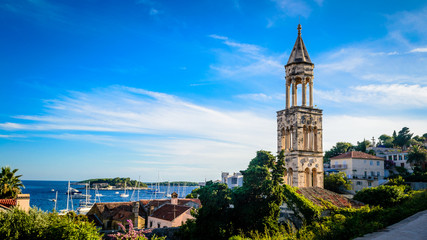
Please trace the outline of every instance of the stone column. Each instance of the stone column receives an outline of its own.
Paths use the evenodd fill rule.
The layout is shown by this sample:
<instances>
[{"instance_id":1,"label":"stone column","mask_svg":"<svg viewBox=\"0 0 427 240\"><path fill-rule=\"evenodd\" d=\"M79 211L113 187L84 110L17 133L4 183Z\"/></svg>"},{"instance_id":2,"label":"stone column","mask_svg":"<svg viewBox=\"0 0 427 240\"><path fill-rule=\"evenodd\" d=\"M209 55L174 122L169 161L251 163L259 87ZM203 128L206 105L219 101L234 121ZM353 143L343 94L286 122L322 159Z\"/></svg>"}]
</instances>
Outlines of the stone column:
<instances>
[{"instance_id":1,"label":"stone column","mask_svg":"<svg viewBox=\"0 0 427 240\"><path fill-rule=\"evenodd\" d=\"M309 101L310 107L313 107L313 82L312 77L309 82L309 88L310 92Z\"/></svg>"},{"instance_id":2,"label":"stone column","mask_svg":"<svg viewBox=\"0 0 427 240\"><path fill-rule=\"evenodd\" d=\"M296 84L293 80L292 87L292 106L296 106Z\"/></svg>"},{"instance_id":3,"label":"stone column","mask_svg":"<svg viewBox=\"0 0 427 240\"><path fill-rule=\"evenodd\" d=\"M302 106L306 106L306 81L304 78L302 81Z\"/></svg>"},{"instance_id":4,"label":"stone column","mask_svg":"<svg viewBox=\"0 0 427 240\"><path fill-rule=\"evenodd\" d=\"M287 110L290 106L290 84L287 80L286 82L286 108Z\"/></svg>"}]
</instances>

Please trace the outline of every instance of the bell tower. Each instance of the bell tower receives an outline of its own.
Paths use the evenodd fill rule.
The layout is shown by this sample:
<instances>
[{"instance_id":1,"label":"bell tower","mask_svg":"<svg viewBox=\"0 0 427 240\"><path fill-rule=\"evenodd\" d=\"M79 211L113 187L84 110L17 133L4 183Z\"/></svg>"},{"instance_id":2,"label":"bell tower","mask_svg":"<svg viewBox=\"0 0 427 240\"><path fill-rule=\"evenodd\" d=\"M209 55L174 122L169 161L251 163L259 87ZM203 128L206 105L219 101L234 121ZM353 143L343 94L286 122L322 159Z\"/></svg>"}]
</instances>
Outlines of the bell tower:
<instances>
[{"instance_id":1,"label":"bell tower","mask_svg":"<svg viewBox=\"0 0 427 240\"><path fill-rule=\"evenodd\" d=\"M298 28L298 35L288 61L285 66L286 76L286 109L277 112L278 153L284 149L286 162L285 184L297 187L319 187L323 188L323 163L322 140L322 110L313 107L313 73L314 65L311 61L301 36L301 26L299 23ZM309 93L307 105L307 89ZM297 96L300 91L301 96ZM300 97L301 102L297 99Z\"/></svg>"}]
</instances>

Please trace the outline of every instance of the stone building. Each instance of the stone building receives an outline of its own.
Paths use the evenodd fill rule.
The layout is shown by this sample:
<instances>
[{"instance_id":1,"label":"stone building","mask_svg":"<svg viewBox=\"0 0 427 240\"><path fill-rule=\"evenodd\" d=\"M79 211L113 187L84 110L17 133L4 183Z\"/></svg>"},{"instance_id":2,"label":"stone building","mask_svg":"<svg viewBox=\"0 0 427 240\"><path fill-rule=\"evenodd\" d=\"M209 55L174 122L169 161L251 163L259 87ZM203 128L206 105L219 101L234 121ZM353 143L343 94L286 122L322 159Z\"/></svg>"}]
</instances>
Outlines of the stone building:
<instances>
[{"instance_id":1,"label":"stone building","mask_svg":"<svg viewBox=\"0 0 427 240\"><path fill-rule=\"evenodd\" d=\"M278 152L285 150L286 165L285 184L298 187L319 187L323 188L323 163L322 140L322 110L314 107L313 96L313 73L314 65L311 61L308 53L301 36L301 26L299 23L298 28L298 35L294 46L288 61L285 66L286 74L286 109L277 112L277 122ZM300 104L298 104L298 87L301 88ZM307 103L307 87L309 91Z\"/></svg>"}]
</instances>

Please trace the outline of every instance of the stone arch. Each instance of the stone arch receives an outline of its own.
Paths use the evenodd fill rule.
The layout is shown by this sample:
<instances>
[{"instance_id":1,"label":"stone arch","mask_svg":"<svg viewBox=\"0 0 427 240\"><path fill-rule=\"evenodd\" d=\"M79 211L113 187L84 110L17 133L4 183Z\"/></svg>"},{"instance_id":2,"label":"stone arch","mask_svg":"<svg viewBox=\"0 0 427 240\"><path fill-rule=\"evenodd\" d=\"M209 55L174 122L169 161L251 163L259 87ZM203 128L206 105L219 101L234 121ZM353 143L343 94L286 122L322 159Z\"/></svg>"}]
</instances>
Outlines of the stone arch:
<instances>
[{"instance_id":1,"label":"stone arch","mask_svg":"<svg viewBox=\"0 0 427 240\"><path fill-rule=\"evenodd\" d=\"M294 133L293 132L293 126L291 126L289 130L289 150L293 150L294 149L293 142Z\"/></svg>"},{"instance_id":2,"label":"stone arch","mask_svg":"<svg viewBox=\"0 0 427 240\"><path fill-rule=\"evenodd\" d=\"M287 173L288 177L288 184L289 186L293 186L293 169L291 168L288 169L288 175Z\"/></svg>"},{"instance_id":3,"label":"stone arch","mask_svg":"<svg viewBox=\"0 0 427 240\"><path fill-rule=\"evenodd\" d=\"M318 186L317 175L317 169L315 168L312 169L312 174L311 178L312 182L311 183L313 187L317 187Z\"/></svg>"},{"instance_id":4,"label":"stone arch","mask_svg":"<svg viewBox=\"0 0 427 240\"><path fill-rule=\"evenodd\" d=\"M303 128L303 148L304 150L308 150L308 130L306 125L304 125Z\"/></svg>"},{"instance_id":5,"label":"stone arch","mask_svg":"<svg viewBox=\"0 0 427 240\"><path fill-rule=\"evenodd\" d=\"M314 127L313 131L314 143L314 151L318 152L319 151L318 140L318 132L317 127Z\"/></svg>"},{"instance_id":6,"label":"stone arch","mask_svg":"<svg viewBox=\"0 0 427 240\"><path fill-rule=\"evenodd\" d=\"M287 148L286 141L287 135L286 137L287 132L286 132L285 128L282 128L281 133L281 148L282 150L286 150Z\"/></svg>"},{"instance_id":7,"label":"stone arch","mask_svg":"<svg viewBox=\"0 0 427 240\"><path fill-rule=\"evenodd\" d=\"M308 131L309 131L308 134L308 150L312 151L313 149L313 131L311 126L309 126Z\"/></svg>"},{"instance_id":8,"label":"stone arch","mask_svg":"<svg viewBox=\"0 0 427 240\"><path fill-rule=\"evenodd\" d=\"M308 168L306 168L304 172L305 186L306 187L310 187L310 169Z\"/></svg>"},{"instance_id":9,"label":"stone arch","mask_svg":"<svg viewBox=\"0 0 427 240\"><path fill-rule=\"evenodd\" d=\"M284 184L288 184L288 178L287 173L287 169L284 169L284 175L283 176Z\"/></svg>"}]
</instances>

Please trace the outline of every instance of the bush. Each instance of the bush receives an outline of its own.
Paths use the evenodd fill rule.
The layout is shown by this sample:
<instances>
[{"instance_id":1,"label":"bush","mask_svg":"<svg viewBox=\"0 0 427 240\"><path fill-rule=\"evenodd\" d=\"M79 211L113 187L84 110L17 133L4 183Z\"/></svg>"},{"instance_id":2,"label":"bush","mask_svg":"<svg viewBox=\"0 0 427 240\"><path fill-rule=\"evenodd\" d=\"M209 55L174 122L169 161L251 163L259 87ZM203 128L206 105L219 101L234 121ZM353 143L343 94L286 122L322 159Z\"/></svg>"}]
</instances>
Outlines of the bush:
<instances>
[{"instance_id":1,"label":"bush","mask_svg":"<svg viewBox=\"0 0 427 240\"><path fill-rule=\"evenodd\" d=\"M49 213L33 208L27 213L16 208L12 208L10 211L0 212L0 239L67 239L101 239L101 236L98 232L94 224L85 221L81 221L76 218L67 216L61 216L56 213Z\"/></svg>"},{"instance_id":2,"label":"bush","mask_svg":"<svg viewBox=\"0 0 427 240\"><path fill-rule=\"evenodd\" d=\"M366 188L356 193L354 199L362 202L366 204L374 205L378 205L384 207L390 207L394 206L404 200L407 195L404 192L406 187L402 185L401 186L397 186L383 185L385 186L380 186L372 188Z\"/></svg>"},{"instance_id":3,"label":"bush","mask_svg":"<svg viewBox=\"0 0 427 240\"><path fill-rule=\"evenodd\" d=\"M350 190L351 188L351 181L347 178L345 174L341 172L337 173L335 173L328 175L324 176L324 188L331 191L338 193L345 193L346 190Z\"/></svg>"}]
</instances>

